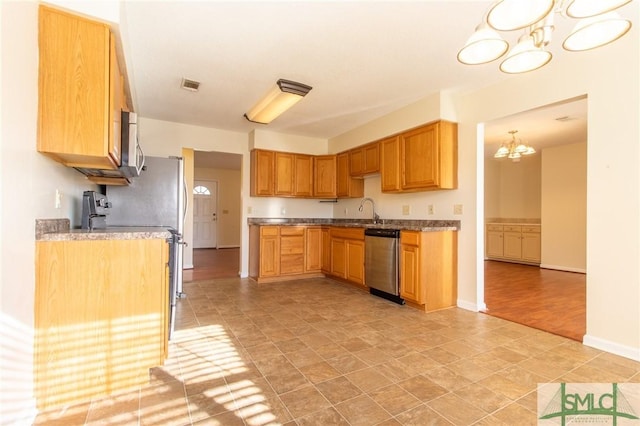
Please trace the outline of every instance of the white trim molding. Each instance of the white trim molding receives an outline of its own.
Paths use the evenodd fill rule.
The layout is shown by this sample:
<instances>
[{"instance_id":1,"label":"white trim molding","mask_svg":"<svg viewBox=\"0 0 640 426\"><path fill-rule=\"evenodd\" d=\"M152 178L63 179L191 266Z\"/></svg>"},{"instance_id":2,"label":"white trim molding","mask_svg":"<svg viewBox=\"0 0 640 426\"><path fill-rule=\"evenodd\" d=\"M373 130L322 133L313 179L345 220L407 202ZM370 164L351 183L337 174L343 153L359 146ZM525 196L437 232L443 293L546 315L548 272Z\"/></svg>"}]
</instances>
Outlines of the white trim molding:
<instances>
[{"instance_id":1,"label":"white trim molding","mask_svg":"<svg viewBox=\"0 0 640 426\"><path fill-rule=\"evenodd\" d=\"M586 274L587 273L586 269L569 267L556 265L542 264L540 264L540 268L547 269L557 270L562 271L578 273Z\"/></svg>"},{"instance_id":2,"label":"white trim molding","mask_svg":"<svg viewBox=\"0 0 640 426\"><path fill-rule=\"evenodd\" d=\"M470 311L474 312L478 312L482 311L486 309L486 305L483 303L479 304L459 299L458 299L456 303L457 307Z\"/></svg>"},{"instance_id":3,"label":"white trim molding","mask_svg":"<svg viewBox=\"0 0 640 426\"><path fill-rule=\"evenodd\" d=\"M583 340L583 344L585 345L617 355L637 361L640 361L640 348L627 346L589 335L584 335Z\"/></svg>"}]
</instances>

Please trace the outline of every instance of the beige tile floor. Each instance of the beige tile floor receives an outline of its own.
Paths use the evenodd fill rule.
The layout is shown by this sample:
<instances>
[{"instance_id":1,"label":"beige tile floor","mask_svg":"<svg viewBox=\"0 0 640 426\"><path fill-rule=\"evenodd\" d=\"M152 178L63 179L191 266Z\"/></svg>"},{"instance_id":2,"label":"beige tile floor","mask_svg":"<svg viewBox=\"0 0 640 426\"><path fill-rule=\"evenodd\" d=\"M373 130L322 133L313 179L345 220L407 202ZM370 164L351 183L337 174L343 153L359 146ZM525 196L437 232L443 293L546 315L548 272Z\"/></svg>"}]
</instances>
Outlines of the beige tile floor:
<instances>
[{"instance_id":1,"label":"beige tile floor","mask_svg":"<svg viewBox=\"0 0 640 426\"><path fill-rule=\"evenodd\" d=\"M258 285L250 280L221 279L184 284L188 298L180 300L177 309L177 329L170 344L170 355L165 365L152 370L150 384L138 389L40 415L35 424L64 425L468 425L536 425L537 382L640 382L640 363L589 348L577 342L486 315L455 308L427 314L377 298L347 285L324 278Z\"/></svg>"}]
</instances>

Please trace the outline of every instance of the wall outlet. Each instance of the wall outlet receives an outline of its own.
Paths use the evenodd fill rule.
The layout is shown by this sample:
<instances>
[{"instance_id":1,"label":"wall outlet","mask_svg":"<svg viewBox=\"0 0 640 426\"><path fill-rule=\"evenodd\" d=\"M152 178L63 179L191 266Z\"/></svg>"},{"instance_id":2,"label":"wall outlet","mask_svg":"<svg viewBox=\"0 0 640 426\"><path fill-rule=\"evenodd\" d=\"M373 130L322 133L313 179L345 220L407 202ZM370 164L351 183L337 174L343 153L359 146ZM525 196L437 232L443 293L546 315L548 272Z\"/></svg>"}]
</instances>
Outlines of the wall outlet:
<instances>
[{"instance_id":1,"label":"wall outlet","mask_svg":"<svg viewBox=\"0 0 640 426\"><path fill-rule=\"evenodd\" d=\"M403 205L402 208L402 215L409 215L410 213L410 205Z\"/></svg>"},{"instance_id":2,"label":"wall outlet","mask_svg":"<svg viewBox=\"0 0 640 426\"><path fill-rule=\"evenodd\" d=\"M434 205L430 204L427 207L427 211L428 215L433 215L435 214L435 210Z\"/></svg>"},{"instance_id":3,"label":"wall outlet","mask_svg":"<svg viewBox=\"0 0 640 426\"><path fill-rule=\"evenodd\" d=\"M55 192L55 196L54 207L55 209L59 209L61 208L62 198L62 194L59 189L56 189Z\"/></svg>"},{"instance_id":4,"label":"wall outlet","mask_svg":"<svg viewBox=\"0 0 640 426\"><path fill-rule=\"evenodd\" d=\"M251 214L253 213L253 209L252 206L248 206L247 209L247 214Z\"/></svg>"},{"instance_id":5,"label":"wall outlet","mask_svg":"<svg viewBox=\"0 0 640 426\"><path fill-rule=\"evenodd\" d=\"M281 208L281 214L282 216L286 215L286 210L283 206L283 208Z\"/></svg>"},{"instance_id":6,"label":"wall outlet","mask_svg":"<svg viewBox=\"0 0 640 426\"><path fill-rule=\"evenodd\" d=\"M348 214L348 208L345 207L344 210L344 216L346 217Z\"/></svg>"},{"instance_id":7,"label":"wall outlet","mask_svg":"<svg viewBox=\"0 0 640 426\"><path fill-rule=\"evenodd\" d=\"M461 204L454 204L453 209L453 214L456 215L462 215L463 213L463 205Z\"/></svg>"}]
</instances>

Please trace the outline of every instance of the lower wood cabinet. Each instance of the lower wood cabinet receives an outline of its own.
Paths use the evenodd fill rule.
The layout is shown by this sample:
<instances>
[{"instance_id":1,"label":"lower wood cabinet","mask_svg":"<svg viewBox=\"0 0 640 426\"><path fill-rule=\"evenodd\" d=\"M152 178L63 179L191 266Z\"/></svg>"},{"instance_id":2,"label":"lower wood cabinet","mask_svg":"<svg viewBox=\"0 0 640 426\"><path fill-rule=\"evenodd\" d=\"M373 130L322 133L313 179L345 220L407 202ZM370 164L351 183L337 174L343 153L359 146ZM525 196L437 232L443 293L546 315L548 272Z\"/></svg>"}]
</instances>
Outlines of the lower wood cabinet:
<instances>
[{"instance_id":1,"label":"lower wood cabinet","mask_svg":"<svg viewBox=\"0 0 640 426\"><path fill-rule=\"evenodd\" d=\"M35 336L35 392L38 409L86 401L95 396L106 395L115 391L149 382L149 368L162 365L167 356L169 309L168 263L168 243L163 239L38 241L36 245Z\"/></svg>"},{"instance_id":2,"label":"lower wood cabinet","mask_svg":"<svg viewBox=\"0 0 640 426\"><path fill-rule=\"evenodd\" d=\"M263 225L251 225L249 237L249 276L259 282L266 282L279 280L321 276L322 260L322 227Z\"/></svg>"},{"instance_id":3,"label":"lower wood cabinet","mask_svg":"<svg viewBox=\"0 0 640 426\"><path fill-rule=\"evenodd\" d=\"M332 227L330 230L330 275L364 287L365 286L364 273L365 247L364 240L364 228L352 228Z\"/></svg>"},{"instance_id":4,"label":"lower wood cabinet","mask_svg":"<svg viewBox=\"0 0 640 426\"><path fill-rule=\"evenodd\" d=\"M541 229L540 225L534 224L524 224L520 225L512 224L491 223L486 225L486 238L485 255L489 259L529 264L540 264L541 260Z\"/></svg>"},{"instance_id":5,"label":"lower wood cabinet","mask_svg":"<svg viewBox=\"0 0 640 426\"><path fill-rule=\"evenodd\" d=\"M402 231L400 239L400 286L401 296L408 304L416 306L427 311L432 311L456 306L457 300L457 232L451 231L428 232L408 231Z\"/></svg>"}]
</instances>

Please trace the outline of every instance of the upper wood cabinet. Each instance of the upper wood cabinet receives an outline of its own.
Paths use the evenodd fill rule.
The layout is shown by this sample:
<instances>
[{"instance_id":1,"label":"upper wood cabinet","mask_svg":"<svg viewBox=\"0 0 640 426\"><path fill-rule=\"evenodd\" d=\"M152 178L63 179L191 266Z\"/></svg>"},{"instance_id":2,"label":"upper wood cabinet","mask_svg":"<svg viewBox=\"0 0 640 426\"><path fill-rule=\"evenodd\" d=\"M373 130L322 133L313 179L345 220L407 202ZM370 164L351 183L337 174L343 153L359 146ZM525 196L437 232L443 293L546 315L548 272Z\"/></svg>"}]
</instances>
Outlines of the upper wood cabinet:
<instances>
[{"instance_id":1,"label":"upper wood cabinet","mask_svg":"<svg viewBox=\"0 0 640 426\"><path fill-rule=\"evenodd\" d=\"M275 161L275 187L273 195L278 196L312 197L313 193L313 156L302 154L297 154L274 151Z\"/></svg>"},{"instance_id":2,"label":"upper wood cabinet","mask_svg":"<svg viewBox=\"0 0 640 426\"><path fill-rule=\"evenodd\" d=\"M294 190L293 195L299 197L313 197L313 156L302 154L294 154Z\"/></svg>"},{"instance_id":3,"label":"upper wood cabinet","mask_svg":"<svg viewBox=\"0 0 640 426\"><path fill-rule=\"evenodd\" d=\"M350 166L350 174L353 176L363 176L369 174L380 173L380 151L378 142L374 142L349 150Z\"/></svg>"},{"instance_id":4,"label":"upper wood cabinet","mask_svg":"<svg viewBox=\"0 0 640 426\"><path fill-rule=\"evenodd\" d=\"M360 198L364 196L364 180L360 178L353 178L350 173L350 169L349 160L350 156L349 151L336 155L337 179L337 190L336 194L338 198Z\"/></svg>"},{"instance_id":5,"label":"upper wood cabinet","mask_svg":"<svg viewBox=\"0 0 640 426\"><path fill-rule=\"evenodd\" d=\"M324 155L320 156L314 156L314 197L333 198L337 197L336 190L337 192L336 181L336 155Z\"/></svg>"},{"instance_id":6,"label":"upper wood cabinet","mask_svg":"<svg viewBox=\"0 0 640 426\"><path fill-rule=\"evenodd\" d=\"M393 136L379 141L381 164L381 192L407 192L457 188L457 124L445 121L438 121Z\"/></svg>"},{"instance_id":7,"label":"upper wood cabinet","mask_svg":"<svg viewBox=\"0 0 640 426\"><path fill-rule=\"evenodd\" d=\"M251 151L251 163L250 170L251 174L250 191L250 196L274 196L275 168L274 164L275 154L273 151L260 150L256 149Z\"/></svg>"},{"instance_id":8,"label":"upper wood cabinet","mask_svg":"<svg viewBox=\"0 0 640 426\"><path fill-rule=\"evenodd\" d=\"M44 6L39 7L39 72L38 151L70 167L110 169L117 169L120 164L121 133L120 128L120 113L124 100L122 74L117 61L115 38L108 25Z\"/></svg>"},{"instance_id":9,"label":"upper wood cabinet","mask_svg":"<svg viewBox=\"0 0 640 426\"><path fill-rule=\"evenodd\" d=\"M381 158L381 188L382 192L398 192L401 190L400 167L400 150L399 137L395 136L383 140L379 143Z\"/></svg>"},{"instance_id":10,"label":"upper wood cabinet","mask_svg":"<svg viewBox=\"0 0 640 426\"><path fill-rule=\"evenodd\" d=\"M452 189L457 188L457 124L444 121L439 121L399 134L400 149L401 187L402 191L412 191L436 189Z\"/></svg>"}]
</instances>

